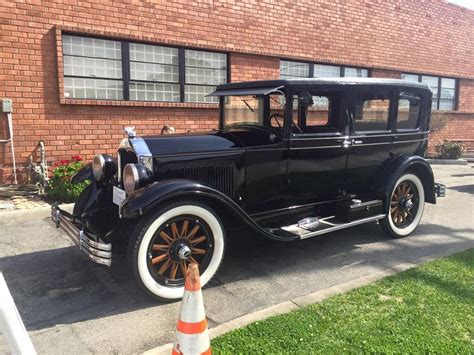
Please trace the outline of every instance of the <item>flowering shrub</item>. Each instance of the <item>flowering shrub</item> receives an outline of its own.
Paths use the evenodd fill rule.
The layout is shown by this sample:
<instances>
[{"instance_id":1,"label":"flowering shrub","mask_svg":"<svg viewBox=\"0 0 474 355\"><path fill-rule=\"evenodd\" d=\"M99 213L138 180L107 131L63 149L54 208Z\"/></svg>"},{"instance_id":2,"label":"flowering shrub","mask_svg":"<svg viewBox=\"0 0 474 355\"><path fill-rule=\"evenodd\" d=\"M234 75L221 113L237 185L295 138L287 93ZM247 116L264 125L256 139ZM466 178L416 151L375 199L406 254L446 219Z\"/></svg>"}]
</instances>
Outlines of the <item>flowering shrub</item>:
<instances>
[{"instance_id":1,"label":"flowering shrub","mask_svg":"<svg viewBox=\"0 0 474 355\"><path fill-rule=\"evenodd\" d=\"M462 143L458 142L442 141L444 142L440 143L436 146L436 150L439 155L439 158L448 159L459 159L462 155L464 151L464 147Z\"/></svg>"},{"instance_id":2,"label":"flowering shrub","mask_svg":"<svg viewBox=\"0 0 474 355\"><path fill-rule=\"evenodd\" d=\"M77 155L71 158L71 160L62 160L54 164L54 168L51 178L50 176L47 192L48 197L57 201L64 202L71 202L75 201L84 189L90 182L88 180L77 183L70 182L70 179L73 175L84 167L86 163L81 156Z\"/></svg>"}]
</instances>

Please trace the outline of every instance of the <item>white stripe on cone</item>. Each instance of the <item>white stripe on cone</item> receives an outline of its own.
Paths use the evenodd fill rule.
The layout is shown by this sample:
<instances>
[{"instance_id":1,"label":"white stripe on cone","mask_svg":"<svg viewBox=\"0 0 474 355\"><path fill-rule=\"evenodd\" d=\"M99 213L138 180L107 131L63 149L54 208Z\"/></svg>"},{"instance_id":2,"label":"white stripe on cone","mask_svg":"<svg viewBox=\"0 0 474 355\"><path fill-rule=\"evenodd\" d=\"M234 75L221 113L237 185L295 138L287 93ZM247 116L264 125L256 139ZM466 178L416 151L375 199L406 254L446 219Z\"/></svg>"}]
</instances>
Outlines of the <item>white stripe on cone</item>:
<instances>
[{"instance_id":1,"label":"white stripe on cone","mask_svg":"<svg viewBox=\"0 0 474 355\"><path fill-rule=\"evenodd\" d=\"M200 322L206 318L205 313L203 298L201 290L197 291L188 291L186 290L183 296L180 318L183 322L194 323Z\"/></svg>"},{"instance_id":2,"label":"white stripe on cone","mask_svg":"<svg viewBox=\"0 0 474 355\"><path fill-rule=\"evenodd\" d=\"M207 328L203 333L197 334L184 334L177 331L177 340L174 346L176 350L186 355L191 354L200 354L208 350L210 346L210 340ZM177 344L180 344L178 349Z\"/></svg>"}]
</instances>

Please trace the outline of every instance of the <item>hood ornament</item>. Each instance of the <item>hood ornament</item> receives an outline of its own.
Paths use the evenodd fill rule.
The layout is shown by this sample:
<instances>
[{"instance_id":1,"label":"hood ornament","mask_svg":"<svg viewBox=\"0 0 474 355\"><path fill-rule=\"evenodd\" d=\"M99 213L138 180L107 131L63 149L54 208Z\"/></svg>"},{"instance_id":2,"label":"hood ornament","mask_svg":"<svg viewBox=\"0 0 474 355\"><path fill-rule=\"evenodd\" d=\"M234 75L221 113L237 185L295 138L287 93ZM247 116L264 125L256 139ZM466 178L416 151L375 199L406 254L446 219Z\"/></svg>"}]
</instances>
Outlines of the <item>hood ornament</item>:
<instances>
[{"instance_id":1,"label":"hood ornament","mask_svg":"<svg viewBox=\"0 0 474 355\"><path fill-rule=\"evenodd\" d=\"M124 128L124 132L125 132L128 138L134 138L136 137L136 133L135 128L134 126L129 126Z\"/></svg>"}]
</instances>

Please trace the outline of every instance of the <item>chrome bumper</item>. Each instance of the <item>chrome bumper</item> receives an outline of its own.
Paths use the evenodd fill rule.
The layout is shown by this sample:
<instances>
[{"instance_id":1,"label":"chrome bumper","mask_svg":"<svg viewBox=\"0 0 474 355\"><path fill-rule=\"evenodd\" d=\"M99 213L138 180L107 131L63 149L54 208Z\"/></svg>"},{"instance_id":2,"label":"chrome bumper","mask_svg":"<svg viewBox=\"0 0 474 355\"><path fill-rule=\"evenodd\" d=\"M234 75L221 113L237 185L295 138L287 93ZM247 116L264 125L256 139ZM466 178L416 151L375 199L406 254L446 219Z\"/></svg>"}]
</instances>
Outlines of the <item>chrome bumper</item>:
<instances>
[{"instance_id":1,"label":"chrome bumper","mask_svg":"<svg viewBox=\"0 0 474 355\"><path fill-rule=\"evenodd\" d=\"M73 222L74 217L67 212L60 209L57 205L53 205L51 211L51 217L57 228L61 228L75 244L79 246L80 250L84 253L94 262L100 264L105 265L110 267L112 262L112 245L109 243L104 243L95 241L82 230L77 227Z\"/></svg>"},{"instance_id":2,"label":"chrome bumper","mask_svg":"<svg viewBox=\"0 0 474 355\"><path fill-rule=\"evenodd\" d=\"M439 197L445 197L446 195L446 185L439 183L435 183L435 192L438 198Z\"/></svg>"}]
</instances>

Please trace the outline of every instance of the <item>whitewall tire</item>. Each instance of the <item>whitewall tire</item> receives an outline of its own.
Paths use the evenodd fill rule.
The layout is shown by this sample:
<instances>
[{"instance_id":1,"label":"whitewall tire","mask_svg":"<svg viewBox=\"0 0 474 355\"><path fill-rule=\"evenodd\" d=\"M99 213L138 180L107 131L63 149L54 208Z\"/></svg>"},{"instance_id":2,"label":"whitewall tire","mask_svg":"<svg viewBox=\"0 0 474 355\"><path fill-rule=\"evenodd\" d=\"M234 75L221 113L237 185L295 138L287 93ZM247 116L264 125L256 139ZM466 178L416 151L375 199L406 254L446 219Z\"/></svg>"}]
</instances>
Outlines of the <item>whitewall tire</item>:
<instances>
[{"instance_id":1,"label":"whitewall tire","mask_svg":"<svg viewBox=\"0 0 474 355\"><path fill-rule=\"evenodd\" d=\"M145 217L135 229L128 250L129 265L139 285L146 293L159 300L170 301L179 299L183 296L184 288L184 275L187 265L191 262L198 262L201 276L201 286L206 285L216 273L223 259L225 246L225 234L222 222L214 211L204 204L193 202L183 202L166 206L155 213Z\"/></svg>"},{"instance_id":2,"label":"whitewall tire","mask_svg":"<svg viewBox=\"0 0 474 355\"><path fill-rule=\"evenodd\" d=\"M382 227L390 236L398 238L410 235L416 228L420 222L423 214L425 199L424 188L420 179L414 174L408 173L401 176L396 182L392 188L387 203L386 217L381 222Z\"/></svg>"}]
</instances>

